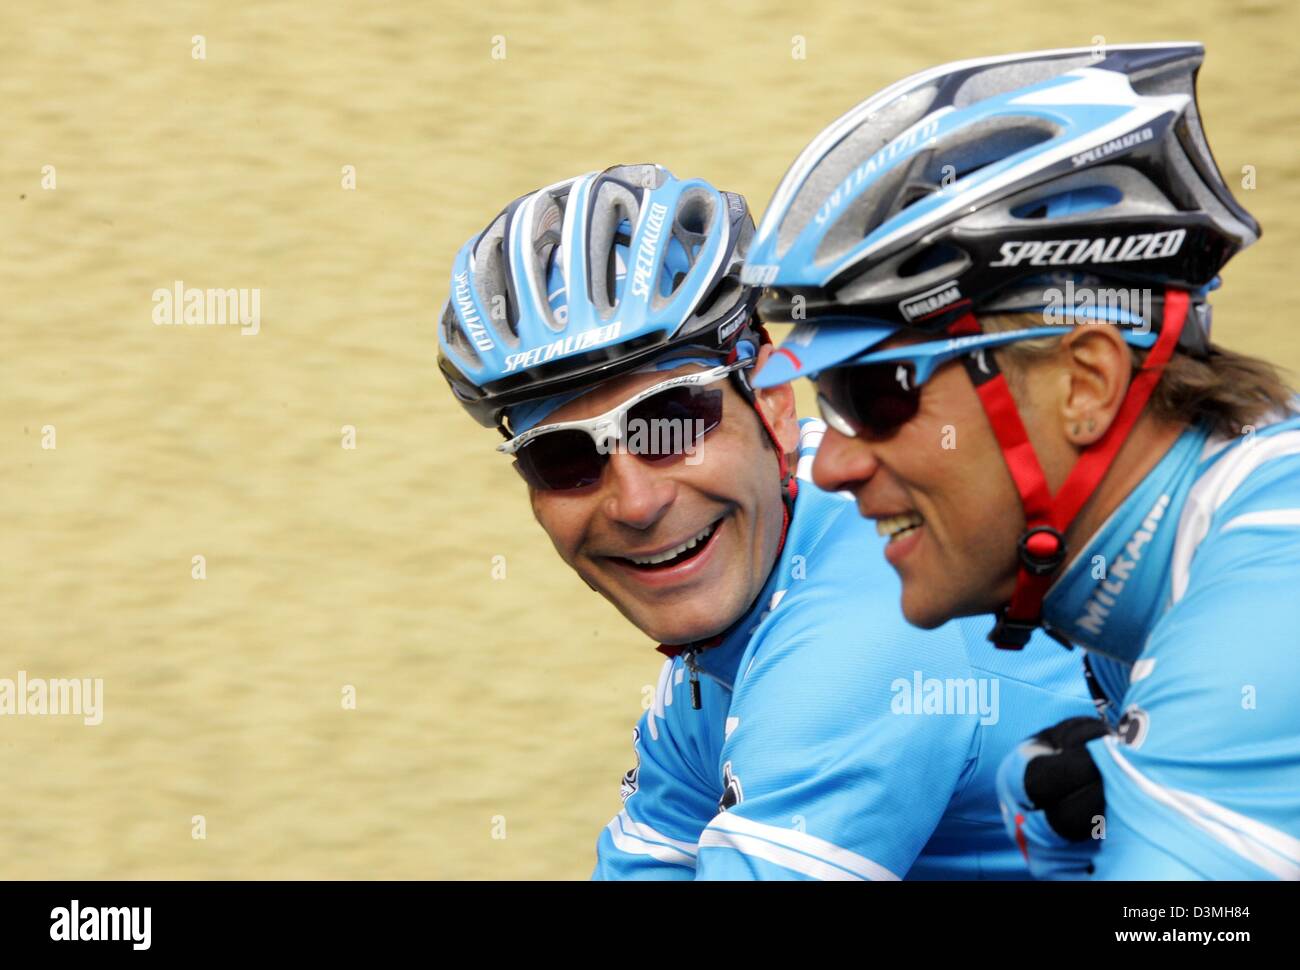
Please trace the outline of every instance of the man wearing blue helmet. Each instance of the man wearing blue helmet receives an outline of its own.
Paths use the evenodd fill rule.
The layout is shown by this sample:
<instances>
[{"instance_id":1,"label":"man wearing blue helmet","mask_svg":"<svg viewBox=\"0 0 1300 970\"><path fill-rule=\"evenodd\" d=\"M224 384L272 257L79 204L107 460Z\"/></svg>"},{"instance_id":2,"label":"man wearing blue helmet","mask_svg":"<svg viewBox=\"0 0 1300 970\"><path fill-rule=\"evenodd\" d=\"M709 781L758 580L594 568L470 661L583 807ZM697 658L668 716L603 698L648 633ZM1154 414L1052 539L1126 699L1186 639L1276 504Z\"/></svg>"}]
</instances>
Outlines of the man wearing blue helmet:
<instances>
[{"instance_id":1,"label":"man wearing blue helmet","mask_svg":"<svg viewBox=\"0 0 1300 970\"><path fill-rule=\"evenodd\" d=\"M897 608L898 580L863 544L881 543L845 497L819 490L806 478L823 426L798 420L789 387L755 393L748 378L773 352L753 318L755 291L739 282L739 270L754 229L743 199L698 180L681 181L659 166L637 164L584 175L518 198L461 249L453 264L451 292L439 329L440 365L457 398L483 425L499 428L528 490L533 512L562 558L667 654L651 707L633 733L636 764L622 780L623 808L599 837L595 875L601 878L1025 878L1028 868L1002 835L994 786L999 761L1034 725L1091 710L1076 667L1066 655L1043 651L1033 667L1010 676L970 622L924 633L908 625Z\"/></svg>"},{"instance_id":2,"label":"man wearing blue helmet","mask_svg":"<svg viewBox=\"0 0 1300 970\"><path fill-rule=\"evenodd\" d=\"M1300 878L1300 599L1300 421L1293 396L1271 365L1212 344L1207 297L1224 262L1258 237L1258 224L1231 196L1210 155L1194 95L1203 48L1192 43L1041 52L950 64L901 81L852 110L812 141L781 183L751 249L747 280L772 286L760 312L768 319L797 319L792 337L755 381L760 388L812 376L829 429L813 474L823 488L848 490L888 542L884 555L901 578L903 611L917 626L933 627L957 617L996 613L993 642L1020 651L1040 626L1062 643L1084 646L1101 718L1071 719L1037 734L1006 761L1000 781L1005 822L1039 874L1117 878Z\"/></svg>"}]
</instances>

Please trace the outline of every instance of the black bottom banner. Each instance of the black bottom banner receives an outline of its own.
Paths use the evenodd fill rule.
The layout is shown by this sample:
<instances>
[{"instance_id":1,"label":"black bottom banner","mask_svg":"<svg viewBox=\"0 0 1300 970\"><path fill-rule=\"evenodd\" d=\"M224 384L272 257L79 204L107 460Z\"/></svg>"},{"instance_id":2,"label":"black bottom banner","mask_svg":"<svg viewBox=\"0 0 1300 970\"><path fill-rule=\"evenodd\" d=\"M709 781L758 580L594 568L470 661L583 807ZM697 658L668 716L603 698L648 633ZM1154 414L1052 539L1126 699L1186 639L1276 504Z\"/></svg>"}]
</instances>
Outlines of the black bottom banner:
<instances>
[{"instance_id":1,"label":"black bottom banner","mask_svg":"<svg viewBox=\"0 0 1300 970\"><path fill-rule=\"evenodd\" d=\"M469 946L487 955L575 953L612 943L623 958L683 947L702 955L723 941L727 947L788 941L797 946L851 946L864 957L882 950L1033 958L1139 944L1194 946L1231 956L1235 947L1286 942L1296 937L1297 892L1288 884L1232 883L902 883L851 887L798 884L632 884L437 882L13 882L0 884L0 931L6 956L35 951L47 957L138 959L160 956L271 954L369 957L425 945L433 952Z\"/></svg>"}]
</instances>

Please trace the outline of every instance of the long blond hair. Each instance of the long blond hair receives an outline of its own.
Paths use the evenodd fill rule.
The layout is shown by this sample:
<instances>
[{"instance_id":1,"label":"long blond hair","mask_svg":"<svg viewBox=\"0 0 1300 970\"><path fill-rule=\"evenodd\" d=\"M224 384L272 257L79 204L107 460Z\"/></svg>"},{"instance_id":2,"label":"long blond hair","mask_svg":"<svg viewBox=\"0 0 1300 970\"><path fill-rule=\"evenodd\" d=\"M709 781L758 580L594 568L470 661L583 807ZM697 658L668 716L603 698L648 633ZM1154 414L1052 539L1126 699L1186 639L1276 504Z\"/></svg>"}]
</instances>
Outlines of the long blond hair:
<instances>
[{"instance_id":1,"label":"long blond hair","mask_svg":"<svg viewBox=\"0 0 1300 970\"><path fill-rule=\"evenodd\" d=\"M1206 358L1201 359L1175 352L1147 404L1148 413L1170 422L1207 422L1217 434L1237 435L1270 413L1294 409L1293 392L1280 369L1270 362L1211 344ZM1000 362L1011 364L1009 378L1015 380L1017 371L1052 358L1060 350L1057 338L1050 337L1014 343L998 350ZM1004 313L979 316L984 332L1002 332L1039 326L1043 323L1036 313ZM1134 369L1140 366L1149 351L1130 347Z\"/></svg>"}]
</instances>

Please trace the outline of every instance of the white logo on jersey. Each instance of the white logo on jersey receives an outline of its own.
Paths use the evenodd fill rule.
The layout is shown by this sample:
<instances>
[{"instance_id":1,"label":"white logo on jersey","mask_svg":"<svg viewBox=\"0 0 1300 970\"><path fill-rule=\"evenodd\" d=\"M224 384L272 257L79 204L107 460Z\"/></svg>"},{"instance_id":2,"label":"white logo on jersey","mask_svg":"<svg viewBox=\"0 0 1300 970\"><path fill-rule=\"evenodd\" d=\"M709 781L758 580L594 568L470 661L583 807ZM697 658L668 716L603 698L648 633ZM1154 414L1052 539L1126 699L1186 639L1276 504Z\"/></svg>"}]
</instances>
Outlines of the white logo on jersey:
<instances>
[{"instance_id":1,"label":"white logo on jersey","mask_svg":"<svg viewBox=\"0 0 1300 970\"><path fill-rule=\"evenodd\" d=\"M733 773L732 764L729 760L723 766L723 774L724 792L719 801L718 808L719 814L742 803L744 798L742 785L738 777Z\"/></svg>"},{"instance_id":2,"label":"white logo on jersey","mask_svg":"<svg viewBox=\"0 0 1300 970\"><path fill-rule=\"evenodd\" d=\"M1099 637L1111 611L1141 558L1145 546L1152 538L1171 501L1169 494L1162 494L1150 511L1140 527L1125 545L1122 551L1110 565L1106 579L1101 580L1085 604L1084 613L1074 621L1076 626Z\"/></svg>"},{"instance_id":3,"label":"white logo on jersey","mask_svg":"<svg viewBox=\"0 0 1300 970\"><path fill-rule=\"evenodd\" d=\"M625 773L620 783L620 798L624 802L638 790L640 761L639 748L640 735L639 728L633 728L633 741L635 761L634 766Z\"/></svg>"},{"instance_id":4,"label":"white logo on jersey","mask_svg":"<svg viewBox=\"0 0 1300 970\"><path fill-rule=\"evenodd\" d=\"M1117 731L1123 743L1128 746L1134 748L1140 747L1144 741L1149 730L1150 722L1149 714L1134 704L1126 709L1117 726Z\"/></svg>"}]
</instances>

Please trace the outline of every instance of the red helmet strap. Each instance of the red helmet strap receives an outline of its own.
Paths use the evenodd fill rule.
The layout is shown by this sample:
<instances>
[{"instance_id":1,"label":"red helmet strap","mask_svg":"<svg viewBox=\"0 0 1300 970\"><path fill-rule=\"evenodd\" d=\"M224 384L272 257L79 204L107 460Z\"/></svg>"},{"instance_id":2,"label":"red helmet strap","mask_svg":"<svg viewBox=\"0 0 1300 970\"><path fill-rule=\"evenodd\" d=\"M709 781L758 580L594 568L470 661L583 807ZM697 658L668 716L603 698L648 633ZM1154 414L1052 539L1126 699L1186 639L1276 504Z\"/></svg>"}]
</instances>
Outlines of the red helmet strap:
<instances>
[{"instance_id":1,"label":"red helmet strap","mask_svg":"<svg viewBox=\"0 0 1300 970\"><path fill-rule=\"evenodd\" d=\"M1002 649L1021 649L1041 622L1042 600L1068 553L1064 536L1081 509L1102 481L1147 402L1177 344L1185 322L1190 301L1187 292L1167 289L1160 335L1131 383L1113 422L1100 439L1084 449L1057 494L1052 495L1005 378L988 353L978 364L972 356L964 360L1021 499L1027 526L1018 543L1019 563L1016 585L1009 603L999 611L997 623L989 639ZM962 320L959 325L968 328L970 321Z\"/></svg>"}]
</instances>

